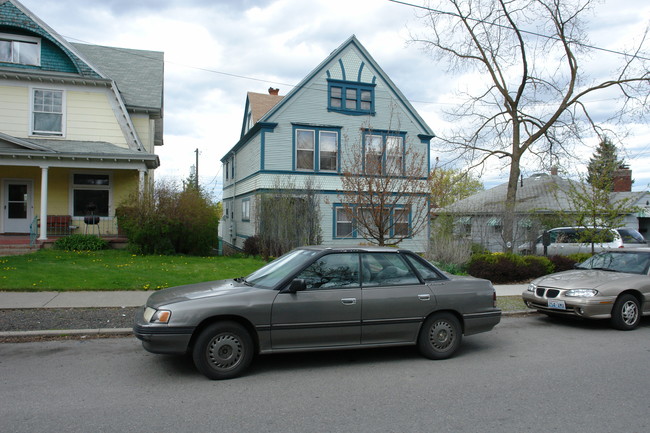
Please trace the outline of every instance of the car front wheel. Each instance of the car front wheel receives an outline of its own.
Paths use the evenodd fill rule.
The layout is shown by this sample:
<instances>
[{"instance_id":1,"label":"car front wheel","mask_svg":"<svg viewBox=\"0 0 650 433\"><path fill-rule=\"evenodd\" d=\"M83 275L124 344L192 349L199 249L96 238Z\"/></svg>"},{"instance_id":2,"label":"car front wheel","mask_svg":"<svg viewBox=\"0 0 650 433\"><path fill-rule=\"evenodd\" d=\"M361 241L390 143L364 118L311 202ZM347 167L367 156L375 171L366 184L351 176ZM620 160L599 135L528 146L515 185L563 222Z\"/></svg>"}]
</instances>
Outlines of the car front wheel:
<instances>
[{"instance_id":1,"label":"car front wheel","mask_svg":"<svg viewBox=\"0 0 650 433\"><path fill-rule=\"evenodd\" d=\"M630 330L634 329L638 326L641 317L640 312L640 304L637 298L630 294L626 294L619 297L615 303L612 310L611 321L613 327L620 330Z\"/></svg>"},{"instance_id":2,"label":"car front wheel","mask_svg":"<svg viewBox=\"0 0 650 433\"><path fill-rule=\"evenodd\" d=\"M253 358L254 344L249 332L240 324L233 322L219 322L209 326L201 332L196 341L192 354L194 363L198 370L207 377L214 380L230 379L239 376L248 368Z\"/></svg>"},{"instance_id":3,"label":"car front wheel","mask_svg":"<svg viewBox=\"0 0 650 433\"><path fill-rule=\"evenodd\" d=\"M438 313L429 317L424 323L418 338L418 346L421 353L426 357L432 359L445 359L453 355L461 343L462 337L462 332L459 320L452 313Z\"/></svg>"}]
</instances>

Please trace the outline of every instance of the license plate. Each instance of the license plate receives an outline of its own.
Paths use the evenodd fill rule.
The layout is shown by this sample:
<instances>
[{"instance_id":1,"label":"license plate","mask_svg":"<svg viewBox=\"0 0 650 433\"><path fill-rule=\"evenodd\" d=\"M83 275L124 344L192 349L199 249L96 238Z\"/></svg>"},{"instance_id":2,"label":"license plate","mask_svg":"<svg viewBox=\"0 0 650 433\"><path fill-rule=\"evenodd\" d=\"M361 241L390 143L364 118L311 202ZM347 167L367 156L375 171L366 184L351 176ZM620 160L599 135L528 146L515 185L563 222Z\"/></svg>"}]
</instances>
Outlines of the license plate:
<instances>
[{"instance_id":1,"label":"license plate","mask_svg":"<svg viewBox=\"0 0 650 433\"><path fill-rule=\"evenodd\" d=\"M548 308L565 310L566 309L565 302L566 301L560 300L548 300Z\"/></svg>"}]
</instances>

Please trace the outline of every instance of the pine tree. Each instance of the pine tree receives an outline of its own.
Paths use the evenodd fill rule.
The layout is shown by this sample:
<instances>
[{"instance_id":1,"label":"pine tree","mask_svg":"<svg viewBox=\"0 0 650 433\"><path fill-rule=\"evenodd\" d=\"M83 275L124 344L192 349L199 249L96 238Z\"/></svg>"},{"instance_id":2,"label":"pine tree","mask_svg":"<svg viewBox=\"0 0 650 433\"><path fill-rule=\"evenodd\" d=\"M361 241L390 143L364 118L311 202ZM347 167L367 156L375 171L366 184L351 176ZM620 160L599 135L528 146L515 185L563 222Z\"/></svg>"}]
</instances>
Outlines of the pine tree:
<instances>
[{"instance_id":1,"label":"pine tree","mask_svg":"<svg viewBox=\"0 0 650 433\"><path fill-rule=\"evenodd\" d=\"M587 169L587 182L595 188L601 189L612 190L614 175L615 171L625 166L624 160L618 158L618 151L616 146L607 136L600 143L593 156L590 160Z\"/></svg>"}]
</instances>

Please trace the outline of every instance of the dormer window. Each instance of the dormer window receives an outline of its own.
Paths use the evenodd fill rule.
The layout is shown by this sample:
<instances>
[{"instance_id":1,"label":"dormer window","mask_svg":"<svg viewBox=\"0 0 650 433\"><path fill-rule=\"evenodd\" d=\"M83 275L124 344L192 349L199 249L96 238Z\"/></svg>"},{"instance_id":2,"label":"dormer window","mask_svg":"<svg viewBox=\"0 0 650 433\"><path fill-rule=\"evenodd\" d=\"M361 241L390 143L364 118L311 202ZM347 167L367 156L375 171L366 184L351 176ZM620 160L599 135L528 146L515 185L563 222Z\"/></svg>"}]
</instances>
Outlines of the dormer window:
<instances>
[{"instance_id":1,"label":"dormer window","mask_svg":"<svg viewBox=\"0 0 650 433\"><path fill-rule=\"evenodd\" d=\"M328 80L328 110L351 115L361 115L374 114L374 84L336 80Z\"/></svg>"},{"instance_id":2,"label":"dormer window","mask_svg":"<svg viewBox=\"0 0 650 433\"><path fill-rule=\"evenodd\" d=\"M27 65L40 66L40 39L26 36L5 34L0 33L0 62Z\"/></svg>"}]
</instances>

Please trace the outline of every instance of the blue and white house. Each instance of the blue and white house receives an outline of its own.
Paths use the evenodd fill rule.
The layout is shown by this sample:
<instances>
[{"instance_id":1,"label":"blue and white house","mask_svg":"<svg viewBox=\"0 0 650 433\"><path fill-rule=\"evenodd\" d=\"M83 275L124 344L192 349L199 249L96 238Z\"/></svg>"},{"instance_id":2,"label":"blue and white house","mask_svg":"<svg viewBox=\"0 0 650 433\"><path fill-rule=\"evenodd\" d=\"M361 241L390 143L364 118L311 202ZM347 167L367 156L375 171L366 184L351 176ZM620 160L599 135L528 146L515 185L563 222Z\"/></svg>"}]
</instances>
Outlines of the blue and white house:
<instances>
[{"instance_id":1,"label":"blue and white house","mask_svg":"<svg viewBox=\"0 0 650 433\"><path fill-rule=\"evenodd\" d=\"M430 142L434 133L355 36L351 36L285 96L280 96L277 89L269 89L269 94L248 93L240 139L221 160L223 167L223 196L224 218L220 226L222 239L226 247L241 249L246 239L256 234L255 204L257 195L277 190L279 184L301 187L308 177L319 196L323 245L347 245L368 244L342 210L342 173L352 152L362 152L367 159L378 146L390 146L397 155L397 159L406 169L410 153L422 155L423 173L428 173L430 157ZM428 243L428 228L400 242L400 246L417 251L425 251ZM390 216L402 219L405 225L414 220L415 215L405 213L403 209Z\"/></svg>"}]
</instances>

